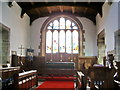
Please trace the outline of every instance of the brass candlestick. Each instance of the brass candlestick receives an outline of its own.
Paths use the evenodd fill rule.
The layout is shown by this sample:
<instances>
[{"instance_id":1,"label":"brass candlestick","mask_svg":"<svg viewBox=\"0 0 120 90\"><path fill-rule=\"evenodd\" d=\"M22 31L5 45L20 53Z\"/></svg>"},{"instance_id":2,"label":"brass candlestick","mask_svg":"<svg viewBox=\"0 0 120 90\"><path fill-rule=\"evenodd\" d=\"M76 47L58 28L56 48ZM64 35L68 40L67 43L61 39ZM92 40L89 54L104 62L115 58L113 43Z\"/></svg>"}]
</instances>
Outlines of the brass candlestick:
<instances>
[{"instance_id":1,"label":"brass candlestick","mask_svg":"<svg viewBox=\"0 0 120 90\"><path fill-rule=\"evenodd\" d=\"M51 53L51 57L50 61L52 61L52 55Z\"/></svg>"},{"instance_id":2,"label":"brass candlestick","mask_svg":"<svg viewBox=\"0 0 120 90\"><path fill-rule=\"evenodd\" d=\"M62 61L62 55L61 53L61 57L60 61Z\"/></svg>"}]
</instances>

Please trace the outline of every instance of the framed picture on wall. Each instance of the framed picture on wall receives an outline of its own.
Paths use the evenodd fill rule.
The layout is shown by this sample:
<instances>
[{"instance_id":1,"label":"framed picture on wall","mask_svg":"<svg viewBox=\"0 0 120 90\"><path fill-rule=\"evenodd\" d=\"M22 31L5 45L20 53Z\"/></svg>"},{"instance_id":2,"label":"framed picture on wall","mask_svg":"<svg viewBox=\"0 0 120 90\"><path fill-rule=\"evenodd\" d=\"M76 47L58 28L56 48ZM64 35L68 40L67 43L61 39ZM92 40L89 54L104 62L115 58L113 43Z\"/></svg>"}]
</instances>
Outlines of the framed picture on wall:
<instances>
[{"instance_id":1,"label":"framed picture on wall","mask_svg":"<svg viewBox=\"0 0 120 90\"><path fill-rule=\"evenodd\" d=\"M26 54L27 60L33 60L34 50L35 49L27 49L26 53L27 55Z\"/></svg>"}]
</instances>

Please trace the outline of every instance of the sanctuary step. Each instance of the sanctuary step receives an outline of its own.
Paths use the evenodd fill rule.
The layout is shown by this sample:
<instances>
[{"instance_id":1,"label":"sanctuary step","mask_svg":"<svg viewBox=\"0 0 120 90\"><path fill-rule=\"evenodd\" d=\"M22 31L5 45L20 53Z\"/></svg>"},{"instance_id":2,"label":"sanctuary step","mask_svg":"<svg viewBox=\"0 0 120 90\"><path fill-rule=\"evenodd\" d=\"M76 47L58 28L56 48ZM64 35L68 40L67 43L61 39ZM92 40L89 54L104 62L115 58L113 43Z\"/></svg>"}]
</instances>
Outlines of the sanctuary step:
<instances>
[{"instance_id":1,"label":"sanctuary step","mask_svg":"<svg viewBox=\"0 0 120 90\"><path fill-rule=\"evenodd\" d=\"M49 81L47 80L52 81L72 81L76 80L76 77L64 77L66 76L60 77L48 77L38 76L38 79L43 79Z\"/></svg>"}]
</instances>

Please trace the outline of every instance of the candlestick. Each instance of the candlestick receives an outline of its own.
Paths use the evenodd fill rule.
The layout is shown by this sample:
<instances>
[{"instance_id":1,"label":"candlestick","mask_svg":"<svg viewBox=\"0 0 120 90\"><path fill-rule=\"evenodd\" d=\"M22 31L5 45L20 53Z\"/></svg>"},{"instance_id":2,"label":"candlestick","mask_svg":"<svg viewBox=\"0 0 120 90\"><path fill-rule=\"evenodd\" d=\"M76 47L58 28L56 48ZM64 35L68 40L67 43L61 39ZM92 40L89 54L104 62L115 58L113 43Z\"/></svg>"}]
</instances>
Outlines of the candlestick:
<instances>
[{"instance_id":1,"label":"candlestick","mask_svg":"<svg viewBox=\"0 0 120 90\"><path fill-rule=\"evenodd\" d=\"M61 53L61 57L60 61L62 61L62 55Z\"/></svg>"},{"instance_id":2,"label":"candlestick","mask_svg":"<svg viewBox=\"0 0 120 90\"><path fill-rule=\"evenodd\" d=\"M71 61L73 61L73 52L71 55Z\"/></svg>"},{"instance_id":3,"label":"candlestick","mask_svg":"<svg viewBox=\"0 0 120 90\"><path fill-rule=\"evenodd\" d=\"M52 61L52 55L51 53L51 57L50 61Z\"/></svg>"}]
</instances>

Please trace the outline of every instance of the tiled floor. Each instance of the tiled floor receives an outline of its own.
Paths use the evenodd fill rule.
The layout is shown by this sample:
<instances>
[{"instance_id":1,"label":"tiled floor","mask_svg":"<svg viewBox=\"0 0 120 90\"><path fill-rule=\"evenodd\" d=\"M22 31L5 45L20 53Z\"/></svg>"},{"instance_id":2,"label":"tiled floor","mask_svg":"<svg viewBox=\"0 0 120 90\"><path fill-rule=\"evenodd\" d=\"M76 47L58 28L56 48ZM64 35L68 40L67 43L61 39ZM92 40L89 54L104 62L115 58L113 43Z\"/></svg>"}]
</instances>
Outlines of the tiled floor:
<instances>
[{"instance_id":1,"label":"tiled floor","mask_svg":"<svg viewBox=\"0 0 120 90\"><path fill-rule=\"evenodd\" d=\"M38 86L42 84L44 82L39 81L38 84Z\"/></svg>"}]
</instances>

